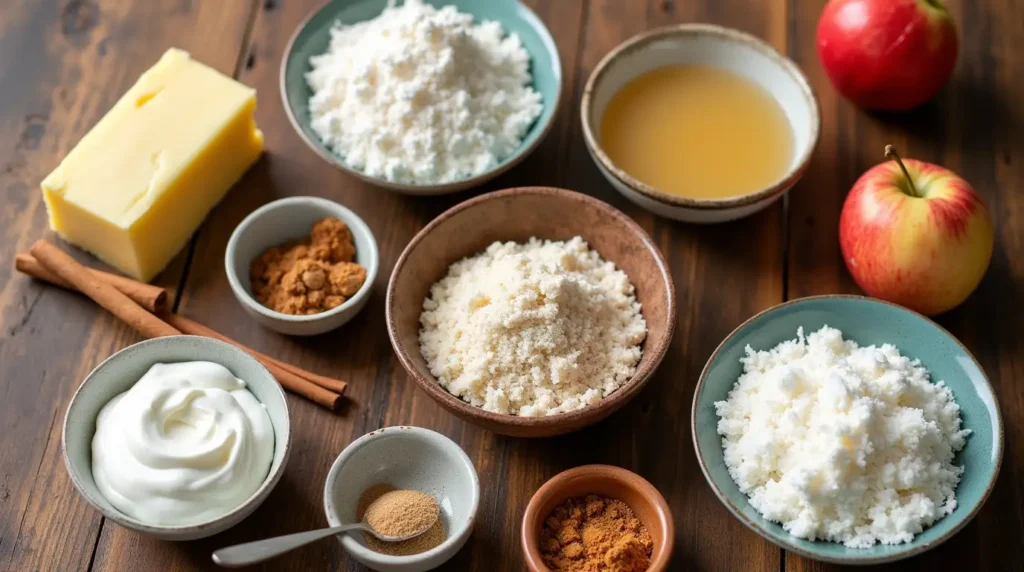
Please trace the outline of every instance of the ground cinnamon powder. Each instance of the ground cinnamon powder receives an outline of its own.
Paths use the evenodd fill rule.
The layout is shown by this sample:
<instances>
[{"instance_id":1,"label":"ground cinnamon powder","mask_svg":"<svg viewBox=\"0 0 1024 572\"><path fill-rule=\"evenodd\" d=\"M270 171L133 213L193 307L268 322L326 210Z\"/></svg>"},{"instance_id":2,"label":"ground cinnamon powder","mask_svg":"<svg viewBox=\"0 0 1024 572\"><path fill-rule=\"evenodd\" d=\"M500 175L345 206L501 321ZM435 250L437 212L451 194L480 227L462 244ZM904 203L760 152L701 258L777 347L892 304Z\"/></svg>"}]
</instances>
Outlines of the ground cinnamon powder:
<instances>
[{"instance_id":1,"label":"ground cinnamon powder","mask_svg":"<svg viewBox=\"0 0 1024 572\"><path fill-rule=\"evenodd\" d=\"M428 528L436 522L439 516L439 507L436 499L429 494L413 490L398 490L388 492L382 495L368 506L365 515L366 521L374 530L383 535L400 537L415 534Z\"/></svg>"},{"instance_id":2,"label":"ground cinnamon powder","mask_svg":"<svg viewBox=\"0 0 1024 572\"><path fill-rule=\"evenodd\" d=\"M362 493L358 502L356 519L362 521L365 515L373 528L388 535L405 535L391 533L404 531L409 528L408 523L401 523L405 518L398 518L398 512L406 512L409 507L403 500L408 501L412 506L420 503L414 496L426 494L418 491L400 490L388 484L378 484L368 488ZM367 547L379 553L397 556L402 556L418 554L436 547L448 538L442 519L435 517L434 524L424 533L409 540L398 542L383 542L364 532L363 537ZM378 525L387 524L381 527L390 529L385 531L373 525L376 519ZM389 512L393 514L389 517L385 517L379 512ZM424 515L410 515L413 520L417 520ZM371 514L378 512L377 518L371 520ZM413 508L414 513L423 512ZM435 498L433 506L437 507Z\"/></svg>"},{"instance_id":3,"label":"ground cinnamon powder","mask_svg":"<svg viewBox=\"0 0 1024 572\"><path fill-rule=\"evenodd\" d=\"M366 269L354 262L355 250L350 229L338 218L328 217L313 224L310 237L269 249L251 263L252 291L257 301L271 309L282 313L301 315L315 314L337 307L357 292L366 280Z\"/></svg>"},{"instance_id":4,"label":"ground cinnamon powder","mask_svg":"<svg viewBox=\"0 0 1024 572\"><path fill-rule=\"evenodd\" d=\"M547 519L541 533L541 554L548 567L557 572L645 572L650 565L650 557L653 551L653 541L648 531L625 503L619 500L590 495L583 498L571 498L555 509Z\"/></svg>"}]
</instances>

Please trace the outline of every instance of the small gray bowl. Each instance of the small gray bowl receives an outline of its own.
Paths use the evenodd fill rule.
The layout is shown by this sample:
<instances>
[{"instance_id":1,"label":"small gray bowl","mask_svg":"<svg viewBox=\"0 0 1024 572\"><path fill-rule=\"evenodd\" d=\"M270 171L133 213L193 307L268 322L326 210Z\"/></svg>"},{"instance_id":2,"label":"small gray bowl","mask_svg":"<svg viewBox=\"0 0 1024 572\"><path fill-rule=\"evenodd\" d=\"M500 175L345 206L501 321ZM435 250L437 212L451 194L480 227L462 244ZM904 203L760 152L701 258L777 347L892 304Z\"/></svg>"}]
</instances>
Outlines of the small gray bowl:
<instances>
[{"instance_id":1,"label":"small gray bowl","mask_svg":"<svg viewBox=\"0 0 1024 572\"><path fill-rule=\"evenodd\" d=\"M87 376L73 397L65 418L62 435L64 461L74 486L87 502L106 517L126 528L149 534L165 540L180 541L208 537L230 528L248 516L264 501L283 474L290 450L290 420L284 393L276 380L264 366L241 349L221 341L199 336L173 336L147 340L128 347L110 356ZM154 364L184 361L211 361L225 366L237 377L245 381L248 388L267 409L275 432L275 450L269 473L261 486L242 504L223 516L193 525L179 526L160 526L147 524L124 514L112 506L98 489L92 475L91 445L99 412L113 397L128 390Z\"/></svg>"},{"instance_id":2,"label":"small gray bowl","mask_svg":"<svg viewBox=\"0 0 1024 572\"><path fill-rule=\"evenodd\" d=\"M477 473L470 459L459 445L441 434L419 427L397 426L379 429L357 439L344 449L335 461L326 480L324 494L324 507L328 522L331 527L356 522L357 503L363 491L376 484L386 483L402 489L413 489L432 494L438 500L447 538L442 544L426 552L408 556L392 556L379 553L367 548L360 534L342 534L337 537L344 548L358 561L371 569L386 572L420 572L441 566L461 549L471 534L479 505L480 489Z\"/></svg>"},{"instance_id":3,"label":"small gray bowl","mask_svg":"<svg viewBox=\"0 0 1024 572\"><path fill-rule=\"evenodd\" d=\"M247 313L263 326L287 335L307 336L320 334L337 328L348 322L366 305L378 270L379 260L377 244L372 232L363 220L352 211L332 201L316 197L291 197L269 203L252 212L234 230L228 242L225 255L225 270L232 291ZM356 253L356 262L366 268L366 279L360 290L352 297L336 308L315 315L291 315L272 310L257 301L251 293L250 267L253 260L269 248L309 236L313 223L330 216L337 218L346 224L352 232Z\"/></svg>"}]
</instances>

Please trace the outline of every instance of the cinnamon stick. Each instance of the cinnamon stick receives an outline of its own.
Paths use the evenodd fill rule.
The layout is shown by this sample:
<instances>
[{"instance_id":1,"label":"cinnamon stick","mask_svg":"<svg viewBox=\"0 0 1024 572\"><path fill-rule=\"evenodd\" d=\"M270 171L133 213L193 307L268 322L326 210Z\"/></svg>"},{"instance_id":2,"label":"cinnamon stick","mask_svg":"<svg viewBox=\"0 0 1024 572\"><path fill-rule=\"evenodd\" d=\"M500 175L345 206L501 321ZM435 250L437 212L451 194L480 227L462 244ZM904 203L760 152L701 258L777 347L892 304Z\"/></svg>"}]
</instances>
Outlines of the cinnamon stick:
<instances>
[{"instance_id":1,"label":"cinnamon stick","mask_svg":"<svg viewBox=\"0 0 1024 572\"><path fill-rule=\"evenodd\" d=\"M50 243L40 240L29 250L43 272L31 264L22 264L19 270L40 279L51 281L58 285L72 287L83 293L148 338L183 334L179 330L146 310L104 280L103 272L96 275ZM341 396L333 391L324 388L279 365L276 359L263 363L283 387L334 411L340 406ZM221 341L239 345L225 338ZM49 279L56 277L59 281ZM224 338L218 334L218 339Z\"/></svg>"},{"instance_id":2,"label":"cinnamon stick","mask_svg":"<svg viewBox=\"0 0 1024 572\"><path fill-rule=\"evenodd\" d=\"M184 333L214 338L234 345L248 352L265 364L271 363L282 369L304 378L326 389L342 394L348 385L343 381L312 373L264 354L235 341L204 325L183 316L175 314L165 314L160 316L170 324Z\"/></svg>"},{"instance_id":3,"label":"cinnamon stick","mask_svg":"<svg viewBox=\"0 0 1024 572\"><path fill-rule=\"evenodd\" d=\"M55 246L44 240L39 240L30 248L30 253L49 270L90 298L146 337L157 337L173 335L181 335L179 331L147 311L127 296L112 286L92 275L86 268Z\"/></svg>"},{"instance_id":4,"label":"cinnamon stick","mask_svg":"<svg viewBox=\"0 0 1024 572\"><path fill-rule=\"evenodd\" d=\"M163 320L183 333L214 338L236 346L248 352L265 364L272 363L281 369L308 380L326 389L343 394L347 386L346 382L307 371L252 349L221 334L210 328L182 316L165 312L167 293L165 289L117 275L87 268L90 274L114 287L151 312L158 314ZM50 271L33 256L27 253L18 253L15 260L16 269L25 274L70 290L78 291L76 287Z\"/></svg>"},{"instance_id":5,"label":"cinnamon stick","mask_svg":"<svg viewBox=\"0 0 1024 572\"><path fill-rule=\"evenodd\" d=\"M341 395L318 385L289 371L281 368L272 362L264 361L257 355L252 356L262 363L271 373L283 387L335 412L341 405Z\"/></svg>"},{"instance_id":6,"label":"cinnamon stick","mask_svg":"<svg viewBox=\"0 0 1024 572\"><path fill-rule=\"evenodd\" d=\"M93 269L87 268L89 273L112 286L152 313L160 313L166 309L167 291L163 288L134 280L122 276ZM69 290L78 290L75 286L50 271L33 256L27 253L18 253L15 259L15 266L18 271L41 280L46 281Z\"/></svg>"}]
</instances>

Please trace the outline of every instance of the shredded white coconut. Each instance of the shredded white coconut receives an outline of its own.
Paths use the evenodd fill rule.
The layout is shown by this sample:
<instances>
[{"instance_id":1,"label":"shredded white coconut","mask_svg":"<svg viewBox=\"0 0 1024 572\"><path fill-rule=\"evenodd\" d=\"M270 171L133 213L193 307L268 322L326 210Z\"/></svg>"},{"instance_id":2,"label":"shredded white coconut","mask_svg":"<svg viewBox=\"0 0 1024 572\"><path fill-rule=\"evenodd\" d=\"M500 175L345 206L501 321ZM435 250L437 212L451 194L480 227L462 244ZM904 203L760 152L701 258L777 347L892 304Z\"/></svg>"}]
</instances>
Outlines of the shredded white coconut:
<instances>
[{"instance_id":1,"label":"shredded white coconut","mask_svg":"<svg viewBox=\"0 0 1024 572\"><path fill-rule=\"evenodd\" d=\"M640 344L646 336L646 325L627 275L605 260L579 236L564 242L529 240L526 244L496 242L480 254L452 264L446 277L434 285L423 304L420 335L421 351L432 373L448 391L475 406L496 413L541 416L571 411L598 401L620 388L632 375L641 356Z\"/></svg>"},{"instance_id":2,"label":"shredded white coconut","mask_svg":"<svg viewBox=\"0 0 1024 572\"><path fill-rule=\"evenodd\" d=\"M505 35L500 23L489 20L474 26L472 17L449 6L437 9L418 0L407 0L397 8L392 1L378 18L348 26L335 24L327 53L311 58L312 71L305 76L314 94L309 103L313 129L349 166L368 175L406 184L440 184L485 173L516 151L531 124L542 113L541 96L531 86L529 55L516 34Z\"/></svg>"},{"instance_id":3,"label":"shredded white coconut","mask_svg":"<svg viewBox=\"0 0 1024 572\"><path fill-rule=\"evenodd\" d=\"M954 455L964 447L969 430L961 430L960 410L944 382L932 383L919 361L902 356L893 345L859 347L854 341L844 341L840 331L826 326L805 338L801 327L796 340L787 341L768 351L755 351L747 346L743 372L726 400L715 403L729 473L755 509L767 519L779 523L795 537L841 542L853 548L908 542L918 533L956 508L955 490L964 469L953 464Z\"/></svg>"}]
</instances>

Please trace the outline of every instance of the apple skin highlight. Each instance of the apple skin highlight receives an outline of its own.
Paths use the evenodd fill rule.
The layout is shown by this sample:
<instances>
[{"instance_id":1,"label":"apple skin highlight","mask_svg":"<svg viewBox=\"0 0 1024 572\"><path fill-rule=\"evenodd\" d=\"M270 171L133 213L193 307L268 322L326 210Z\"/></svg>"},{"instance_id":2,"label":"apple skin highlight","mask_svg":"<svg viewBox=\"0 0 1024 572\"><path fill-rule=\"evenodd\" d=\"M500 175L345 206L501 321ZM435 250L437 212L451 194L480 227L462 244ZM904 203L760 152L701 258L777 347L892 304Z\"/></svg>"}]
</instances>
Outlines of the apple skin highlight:
<instances>
[{"instance_id":1,"label":"apple skin highlight","mask_svg":"<svg viewBox=\"0 0 1024 572\"><path fill-rule=\"evenodd\" d=\"M844 203L839 222L839 241L844 260L857 285L870 296L896 303L926 315L940 314L962 303L979 284L990 262L993 246L993 228L990 213L981 198L968 183L947 169L921 161L906 159L904 163L921 197L908 195L903 173L895 161L886 161L866 171L853 186Z\"/></svg>"},{"instance_id":2,"label":"apple skin highlight","mask_svg":"<svg viewBox=\"0 0 1024 572\"><path fill-rule=\"evenodd\" d=\"M902 111L917 107L934 96L950 76L956 64L958 47L957 31L951 17L939 0L831 0L824 8L817 29L817 48L820 61L835 88L845 97L862 108L883 111Z\"/></svg>"}]
</instances>

